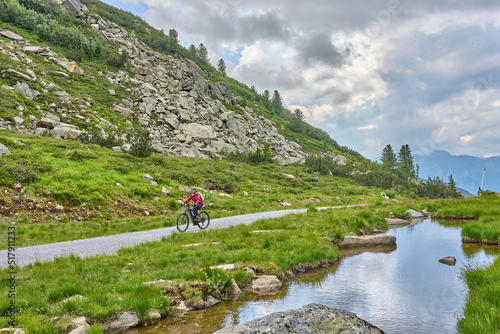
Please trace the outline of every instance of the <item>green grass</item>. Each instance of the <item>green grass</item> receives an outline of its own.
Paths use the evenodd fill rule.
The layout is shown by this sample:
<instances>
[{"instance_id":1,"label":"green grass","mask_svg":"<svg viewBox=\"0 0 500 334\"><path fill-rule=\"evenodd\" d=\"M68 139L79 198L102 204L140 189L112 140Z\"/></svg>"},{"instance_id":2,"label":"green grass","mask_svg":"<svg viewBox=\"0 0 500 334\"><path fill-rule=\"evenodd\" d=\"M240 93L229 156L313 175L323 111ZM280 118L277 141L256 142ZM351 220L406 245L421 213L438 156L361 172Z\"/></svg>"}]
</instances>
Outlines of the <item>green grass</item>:
<instances>
[{"instance_id":1,"label":"green grass","mask_svg":"<svg viewBox=\"0 0 500 334\"><path fill-rule=\"evenodd\" d=\"M464 312L463 318L458 321L457 328L458 332L462 334L481 334L500 333L500 258L497 258L491 267L487 268L471 268L465 271L463 275L469 288L469 295Z\"/></svg>"},{"instance_id":2,"label":"green grass","mask_svg":"<svg viewBox=\"0 0 500 334\"><path fill-rule=\"evenodd\" d=\"M150 308L166 309L170 304L159 287L141 284L145 282L159 279L189 282L205 281L206 267L219 264L233 263L239 268L246 266L255 266L268 273L281 275L295 265L303 263L314 263L326 259L336 259L339 255L338 248L326 240L324 236L337 236L357 232L361 226L368 229L383 226L387 208L380 205L374 212L366 208L350 208L300 214L269 220L262 220L252 224L194 234L188 233L177 233L160 241L120 250L117 256L101 256L85 259L76 257L60 258L48 263L36 263L22 268L17 283L17 304L19 308L18 319L20 326L27 328L29 332L40 332L44 326L51 328L50 318L59 315L76 315L90 317L92 321L101 322L122 311L136 311L143 319ZM7 297L8 281L4 277L0 285L0 326L5 327L8 320L5 316L9 305ZM240 270L232 273L236 280L243 283L248 282L249 277ZM251 233L255 230L275 230L274 234ZM64 300L77 294L84 297L68 301ZM203 243L198 247L181 247L193 243Z\"/></svg>"},{"instance_id":3,"label":"green grass","mask_svg":"<svg viewBox=\"0 0 500 334\"><path fill-rule=\"evenodd\" d=\"M4 225L16 221L19 235L19 247L172 226L181 210L178 201L188 194L177 190L181 187L201 186L207 192L209 188L217 190L206 199L206 203L215 203L208 209L212 218L259 212L287 209L279 204L277 200L285 200L292 204L292 208L306 208L312 204L302 201L307 198L316 198L320 200L315 206L327 206L360 203L372 203L379 199L381 189L361 186L351 179L317 175L305 166L250 165L243 163L232 163L225 160L197 160L186 158L171 158L155 154L148 158L138 158L126 153L117 152L95 145L86 145L74 140L65 140L21 134L8 131L0 131L0 141L10 149L11 155L0 158L0 187L12 187L17 181L26 186L25 198L31 198L63 206L72 210L79 210L84 221L75 221L75 215L57 212L51 216L37 216L27 212L5 220L0 223ZM143 178L144 173L152 175L158 183L159 187L151 186L148 180ZM168 196L161 196L162 186L172 191ZM5 235L0 234L0 248L5 248ZM221 192L230 194L233 198L220 196ZM24 146L16 144L14 140L24 142ZM145 211L149 212L154 217L146 217ZM294 178L283 175L292 174Z\"/></svg>"}]
</instances>

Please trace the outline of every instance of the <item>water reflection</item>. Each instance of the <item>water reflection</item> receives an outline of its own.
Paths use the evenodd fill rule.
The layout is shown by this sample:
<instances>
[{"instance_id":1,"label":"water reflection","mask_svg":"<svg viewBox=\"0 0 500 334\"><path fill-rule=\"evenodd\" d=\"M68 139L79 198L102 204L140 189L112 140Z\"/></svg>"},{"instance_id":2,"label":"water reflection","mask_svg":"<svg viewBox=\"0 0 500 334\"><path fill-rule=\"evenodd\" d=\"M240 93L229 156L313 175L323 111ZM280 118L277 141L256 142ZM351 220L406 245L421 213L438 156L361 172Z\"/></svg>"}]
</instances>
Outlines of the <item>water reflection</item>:
<instances>
[{"instance_id":1,"label":"water reflection","mask_svg":"<svg viewBox=\"0 0 500 334\"><path fill-rule=\"evenodd\" d=\"M460 275L463 266L490 264L499 253L500 247L487 247L480 245L462 245L460 233L462 224L454 222L441 224L430 220L424 220L405 227L390 230L386 233L397 237L397 248L365 249L363 253L349 251L337 266L302 275L291 281L274 297L247 296L247 300L221 304L209 310L192 312L180 317L165 321L155 326L131 332L140 334L153 333L209 333L224 327L239 324L274 312L298 308L306 304L314 302L350 311L379 327L387 333L454 333L456 323L465 303L467 288ZM457 260L456 266L450 266L439 263L438 260L447 256L454 256Z\"/></svg>"}]
</instances>

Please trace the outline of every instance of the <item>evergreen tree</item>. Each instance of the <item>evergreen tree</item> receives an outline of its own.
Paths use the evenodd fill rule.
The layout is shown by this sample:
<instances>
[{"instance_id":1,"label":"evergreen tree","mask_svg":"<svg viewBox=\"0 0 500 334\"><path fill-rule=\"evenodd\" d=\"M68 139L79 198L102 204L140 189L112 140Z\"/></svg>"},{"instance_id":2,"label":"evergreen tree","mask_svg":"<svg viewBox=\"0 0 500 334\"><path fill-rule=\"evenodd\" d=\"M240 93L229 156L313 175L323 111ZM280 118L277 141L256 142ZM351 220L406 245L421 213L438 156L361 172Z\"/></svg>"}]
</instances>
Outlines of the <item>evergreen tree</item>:
<instances>
[{"instance_id":1,"label":"evergreen tree","mask_svg":"<svg viewBox=\"0 0 500 334\"><path fill-rule=\"evenodd\" d=\"M278 91L279 90L274 90L274 91L271 103L273 111L276 113L278 113L282 107L282 99Z\"/></svg>"},{"instance_id":2,"label":"evergreen tree","mask_svg":"<svg viewBox=\"0 0 500 334\"><path fill-rule=\"evenodd\" d=\"M416 175L415 170L414 161L413 157L411 153L411 150L408 144L404 145L402 145L397 157L397 170L403 175L409 177L415 178Z\"/></svg>"},{"instance_id":3,"label":"evergreen tree","mask_svg":"<svg viewBox=\"0 0 500 334\"><path fill-rule=\"evenodd\" d=\"M199 47L197 51L197 57L206 62L207 63L211 62L210 61L210 59L208 56L208 51L204 45L202 44L204 43L200 43Z\"/></svg>"},{"instance_id":4,"label":"evergreen tree","mask_svg":"<svg viewBox=\"0 0 500 334\"><path fill-rule=\"evenodd\" d=\"M452 175L449 176L448 186L454 191L456 191L456 184L455 180L454 180Z\"/></svg>"},{"instance_id":5,"label":"evergreen tree","mask_svg":"<svg viewBox=\"0 0 500 334\"><path fill-rule=\"evenodd\" d=\"M222 58L218 61L217 68L218 72L223 75L225 76L226 74L226 65L223 59Z\"/></svg>"},{"instance_id":6,"label":"evergreen tree","mask_svg":"<svg viewBox=\"0 0 500 334\"><path fill-rule=\"evenodd\" d=\"M270 94L269 90L266 89L263 93L263 103L266 108L270 110L271 108Z\"/></svg>"},{"instance_id":7,"label":"evergreen tree","mask_svg":"<svg viewBox=\"0 0 500 334\"><path fill-rule=\"evenodd\" d=\"M170 29L169 32L169 37L177 44L179 43L178 36L178 32L174 29Z\"/></svg>"},{"instance_id":8,"label":"evergreen tree","mask_svg":"<svg viewBox=\"0 0 500 334\"><path fill-rule=\"evenodd\" d=\"M190 54L190 57L194 60L196 58L197 54L197 50L195 46L193 45L191 45L189 50Z\"/></svg>"},{"instance_id":9,"label":"evergreen tree","mask_svg":"<svg viewBox=\"0 0 500 334\"><path fill-rule=\"evenodd\" d=\"M305 120L305 116L301 109L297 108L296 108L293 113L294 116L301 121L304 121Z\"/></svg>"},{"instance_id":10,"label":"evergreen tree","mask_svg":"<svg viewBox=\"0 0 500 334\"><path fill-rule=\"evenodd\" d=\"M396 168L397 162L397 157L392 148L390 144L389 144L383 149L381 157L381 161L384 166L393 170Z\"/></svg>"}]
</instances>

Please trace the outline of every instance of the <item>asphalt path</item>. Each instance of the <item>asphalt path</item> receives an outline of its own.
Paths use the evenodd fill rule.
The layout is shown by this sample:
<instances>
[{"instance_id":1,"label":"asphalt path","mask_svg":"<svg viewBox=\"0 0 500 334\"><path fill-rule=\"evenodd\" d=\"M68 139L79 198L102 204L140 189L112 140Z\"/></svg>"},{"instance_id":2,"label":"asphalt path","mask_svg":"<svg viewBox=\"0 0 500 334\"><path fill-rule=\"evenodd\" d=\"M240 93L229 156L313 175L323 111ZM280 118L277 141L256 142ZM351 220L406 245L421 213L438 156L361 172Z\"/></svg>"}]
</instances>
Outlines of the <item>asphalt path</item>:
<instances>
[{"instance_id":1,"label":"asphalt path","mask_svg":"<svg viewBox=\"0 0 500 334\"><path fill-rule=\"evenodd\" d=\"M153 241L157 241L174 233L179 233L175 226L166 228L145 231L135 232L85 239L34 246L20 248L16 248L14 253L17 264L21 267L40 261L52 261L56 258L61 257L67 257L73 254L79 257L88 257L105 254L110 255L115 255L119 249L129 247L143 243ZM250 214L214 219L210 221L210 226L205 230L219 229L242 224L248 225L258 220L263 219L276 218L291 214L304 213L308 209L296 209L292 210L284 210ZM0 251L0 268L4 268L8 266L8 259L9 255L7 249ZM335 209L350 207L365 206L365 204L358 205L338 206L317 208L318 210ZM197 227L190 224L189 229L184 233L196 233L202 231Z\"/></svg>"}]
</instances>

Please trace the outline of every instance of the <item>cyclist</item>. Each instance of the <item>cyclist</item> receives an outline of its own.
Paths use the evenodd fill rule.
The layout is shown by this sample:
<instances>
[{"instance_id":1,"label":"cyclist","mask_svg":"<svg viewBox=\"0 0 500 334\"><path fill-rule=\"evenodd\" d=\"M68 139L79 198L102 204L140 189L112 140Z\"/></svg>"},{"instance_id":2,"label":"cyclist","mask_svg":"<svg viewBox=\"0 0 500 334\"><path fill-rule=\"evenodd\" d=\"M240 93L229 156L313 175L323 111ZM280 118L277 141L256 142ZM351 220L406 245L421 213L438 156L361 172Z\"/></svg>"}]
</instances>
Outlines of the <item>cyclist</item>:
<instances>
[{"instance_id":1,"label":"cyclist","mask_svg":"<svg viewBox=\"0 0 500 334\"><path fill-rule=\"evenodd\" d=\"M198 210L202 208L204 204L201 194L197 192L197 188L196 187L192 187L192 192L191 196L184 201L184 204L187 204L192 199L195 204L193 207L193 211L195 218L195 223L196 225L199 220Z\"/></svg>"}]
</instances>

